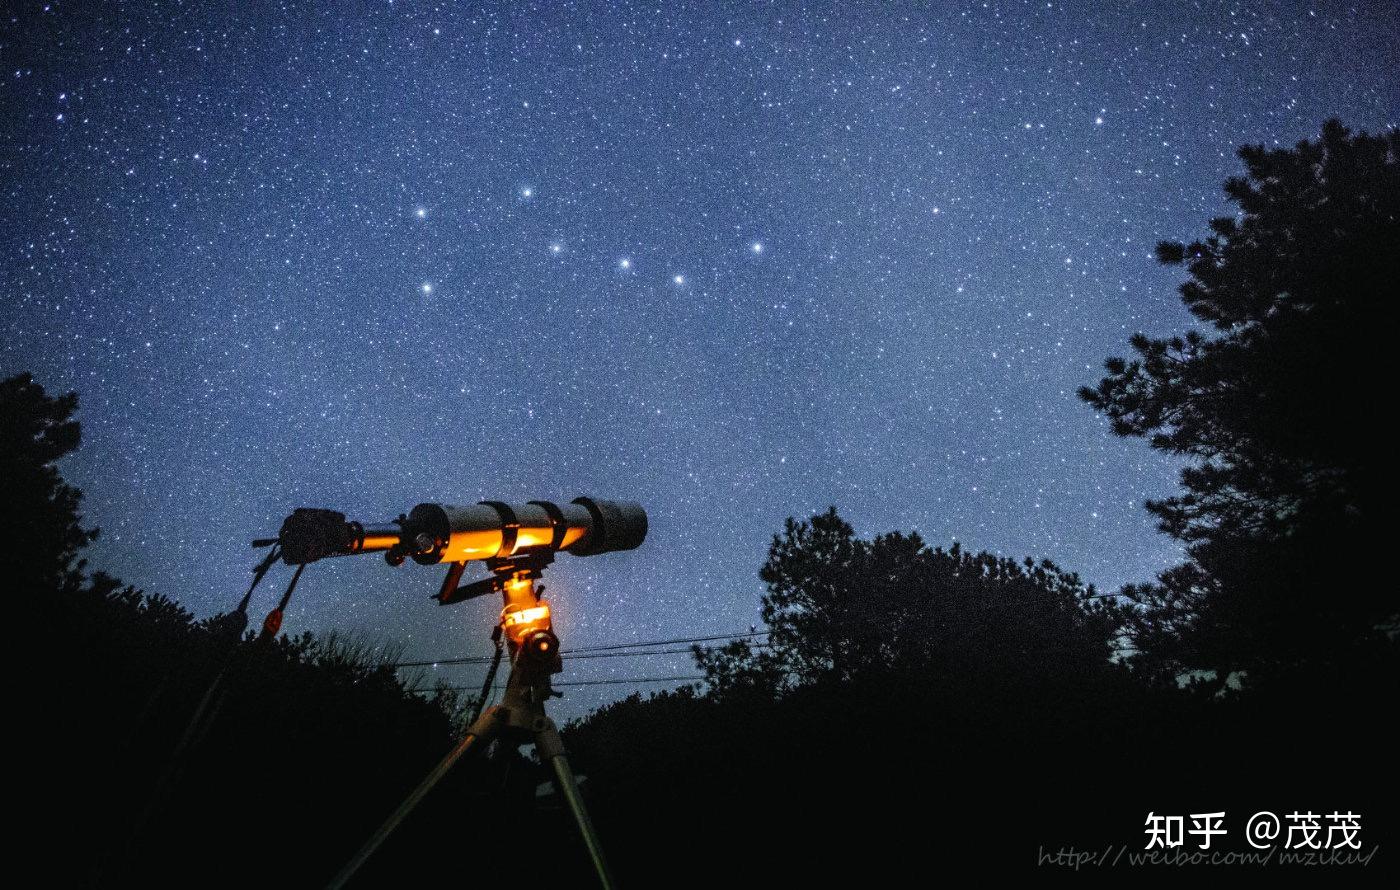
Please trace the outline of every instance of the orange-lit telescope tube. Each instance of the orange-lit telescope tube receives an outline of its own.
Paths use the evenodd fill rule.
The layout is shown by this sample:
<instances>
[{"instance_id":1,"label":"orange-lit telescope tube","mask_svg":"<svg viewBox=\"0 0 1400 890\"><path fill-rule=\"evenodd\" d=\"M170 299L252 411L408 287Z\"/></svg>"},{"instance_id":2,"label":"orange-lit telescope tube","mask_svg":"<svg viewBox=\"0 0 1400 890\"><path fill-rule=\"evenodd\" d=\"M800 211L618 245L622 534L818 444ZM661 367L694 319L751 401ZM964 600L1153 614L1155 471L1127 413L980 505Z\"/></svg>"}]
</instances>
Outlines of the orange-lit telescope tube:
<instances>
[{"instance_id":1,"label":"orange-lit telescope tube","mask_svg":"<svg viewBox=\"0 0 1400 890\"><path fill-rule=\"evenodd\" d=\"M282 547L282 557L288 564L302 564L329 557L382 551L390 564L399 565L408 557L423 565L518 558L530 554L564 552L584 556L637 548L647 534L647 516L640 504L579 497L566 504L534 500L521 504L487 501L465 507L430 503L419 504L392 524L365 526L335 511L301 508L286 519L276 540Z\"/></svg>"}]
</instances>

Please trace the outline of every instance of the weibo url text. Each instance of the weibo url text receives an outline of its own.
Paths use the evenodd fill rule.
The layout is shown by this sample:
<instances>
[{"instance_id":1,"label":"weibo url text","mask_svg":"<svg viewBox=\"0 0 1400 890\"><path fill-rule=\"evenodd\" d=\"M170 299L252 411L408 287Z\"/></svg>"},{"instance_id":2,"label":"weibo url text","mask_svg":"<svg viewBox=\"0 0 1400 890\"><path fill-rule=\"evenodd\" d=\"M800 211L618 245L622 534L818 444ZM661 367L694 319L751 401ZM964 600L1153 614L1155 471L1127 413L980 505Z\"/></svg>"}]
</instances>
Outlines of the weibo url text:
<instances>
[{"instance_id":1,"label":"weibo url text","mask_svg":"<svg viewBox=\"0 0 1400 890\"><path fill-rule=\"evenodd\" d=\"M1274 847L1264 851L1208 851L1181 849L1144 851L1132 849L1127 845L1111 845L1101 850L1088 850L1066 847L1048 850L1042 846L1038 851L1037 865L1065 868L1075 870L1111 867L1202 866L1368 866L1379 849L1378 845L1366 851L1348 849L1290 850Z\"/></svg>"}]
</instances>

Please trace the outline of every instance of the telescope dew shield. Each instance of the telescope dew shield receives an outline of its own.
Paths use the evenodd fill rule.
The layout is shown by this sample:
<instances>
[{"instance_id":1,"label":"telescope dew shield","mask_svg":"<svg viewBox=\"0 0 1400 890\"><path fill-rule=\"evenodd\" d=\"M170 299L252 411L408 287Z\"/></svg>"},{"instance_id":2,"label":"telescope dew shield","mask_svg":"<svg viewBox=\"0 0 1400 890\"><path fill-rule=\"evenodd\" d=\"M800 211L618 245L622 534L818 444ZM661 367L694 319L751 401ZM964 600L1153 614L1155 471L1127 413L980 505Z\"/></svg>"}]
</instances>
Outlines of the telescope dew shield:
<instances>
[{"instance_id":1,"label":"telescope dew shield","mask_svg":"<svg viewBox=\"0 0 1400 890\"><path fill-rule=\"evenodd\" d=\"M562 550L580 556L633 549L642 544L648 528L645 510L637 503L604 501L581 497L566 505L542 501L514 504L487 501L469 507L426 503L417 505L406 518L403 537L407 541L421 541L423 546L415 547L412 558L422 565L505 558L532 552L553 552Z\"/></svg>"},{"instance_id":2,"label":"telescope dew shield","mask_svg":"<svg viewBox=\"0 0 1400 890\"><path fill-rule=\"evenodd\" d=\"M573 555L581 556L635 549L643 543L648 530L648 519L644 508L637 502L600 501L585 497L578 497L571 503L586 508L592 520L592 533L567 549Z\"/></svg>"}]
</instances>

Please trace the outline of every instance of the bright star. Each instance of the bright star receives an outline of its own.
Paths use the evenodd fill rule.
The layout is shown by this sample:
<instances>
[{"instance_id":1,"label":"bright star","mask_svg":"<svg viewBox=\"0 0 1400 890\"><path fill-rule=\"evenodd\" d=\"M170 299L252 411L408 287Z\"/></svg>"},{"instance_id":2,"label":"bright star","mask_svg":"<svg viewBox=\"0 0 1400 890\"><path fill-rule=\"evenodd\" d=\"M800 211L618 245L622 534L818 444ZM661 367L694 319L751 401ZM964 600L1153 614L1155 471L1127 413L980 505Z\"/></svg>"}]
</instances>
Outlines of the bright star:
<instances>
[{"instance_id":1,"label":"bright star","mask_svg":"<svg viewBox=\"0 0 1400 890\"><path fill-rule=\"evenodd\" d=\"M624 270L629 270L632 265L630 258L622 258L619 262L620 268Z\"/></svg>"},{"instance_id":2,"label":"bright star","mask_svg":"<svg viewBox=\"0 0 1400 890\"><path fill-rule=\"evenodd\" d=\"M685 285L685 280L684 276L680 274L673 275L673 281L675 285L680 286Z\"/></svg>"},{"instance_id":3,"label":"bright star","mask_svg":"<svg viewBox=\"0 0 1400 890\"><path fill-rule=\"evenodd\" d=\"M428 295L432 293L433 289L433 285L429 282L423 282L420 287L420 289L424 295Z\"/></svg>"},{"instance_id":4,"label":"bright star","mask_svg":"<svg viewBox=\"0 0 1400 890\"><path fill-rule=\"evenodd\" d=\"M550 251L554 254L558 254L562 252L563 248L562 244L556 242L550 245Z\"/></svg>"},{"instance_id":5,"label":"bright star","mask_svg":"<svg viewBox=\"0 0 1400 890\"><path fill-rule=\"evenodd\" d=\"M756 254L760 254L764 251L764 246L762 242L755 241L751 246L751 251Z\"/></svg>"},{"instance_id":6,"label":"bright star","mask_svg":"<svg viewBox=\"0 0 1400 890\"><path fill-rule=\"evenodd\" d=\"M415 211L415 215L420 219L426 218L427 212L427 208L419 206Z\"/></svg>"},{"instance_id":7,"label":"bright star","mask_svg":"<svg viewBox=\"0 0 1400 890\"><path fill-rule=\"evenodd\" d=\"M533 189L527 186L521 189L521 194L522 198L528 199L533 196Z\"/></svg>"}]
</instances>

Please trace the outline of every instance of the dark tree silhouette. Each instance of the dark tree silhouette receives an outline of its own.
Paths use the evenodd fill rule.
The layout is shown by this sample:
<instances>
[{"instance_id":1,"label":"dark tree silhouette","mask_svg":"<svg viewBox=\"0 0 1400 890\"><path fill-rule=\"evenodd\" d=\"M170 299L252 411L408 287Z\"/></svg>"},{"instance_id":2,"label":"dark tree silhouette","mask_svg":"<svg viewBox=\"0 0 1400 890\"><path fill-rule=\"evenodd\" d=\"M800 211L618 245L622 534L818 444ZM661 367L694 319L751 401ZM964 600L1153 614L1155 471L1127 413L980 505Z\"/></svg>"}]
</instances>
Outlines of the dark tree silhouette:
<instances>
[{"instance_id":1,"label":"dark tree silhouette","mask_svg":"<svg viewBox=\"0 0 1400 890\"><path fill-rule=\"evenodd\" d=\"M0 571L13 589L29 592L77 585L83 564L77 558L80 550L97 536L96 530L83 529L79 512L80 492L62 480L54 463L80 445L80 425L71 417L78 406L76 393L53 397L27 373L0 380L0 474L6 489L6 508L0 512Z\"/></svg>"},{"instance_id":2,"label":"dark tree silhouette","mask_svg":"<svg viewBox=\"0 0 1400 890\"><path fill-rule=\"evenodd\" d=\"M1152 806L1188 810L1209 799L1228 812L1251 812L1272 795L1346 796L1365 808L1368 838L1381 839L1391 823L1393 784L1383 781L1394 744L1387 705L1398 692L1394 649L1374 649L1342 670L1263 679L1237 695L1215 696L1206 687L1143 683L1141 674L1110 662L1123 613L1055 566L927 547L913 534L863 540L832 510L802 522L790 521L774 540L761 576L769 587L761 608L771 630L769 647L737 645L696 653L710 687L633 697L603 708L567 728L568 743L594 797L596 816L621 877L646 886L684 862L682 878L693 885L828 883L833 867L859 868L868 878L886 868L935 874L947 849L990 870L1033 868L1033 851L1096 841L1141 849L1143 817ZM686 855L678 838L700 838L701 855Z\"/></svg>"},{"instance_id":3,"label":"dark tree silhouette","mask_svg":"<svg viewBox=\"0 0 1400 890\"><path fill-rule=\"evenodd\" d=\"M1122 621L1118 607L1048 560L1020 562L986 553L969 554L956 544L947 550L927 547L917 534L891 533L862 541L833 508L804 522L788 519L782 536L775 536L760 576L769 588L762 601L762 618L770 629L768 646L756 649L743 641L715 650L696 649L697 660L718 695L752 689L769 695L800 686L821 685L900 674L934 686L1037 684L1109 670L1115 635Z\"/></svg>"},{"instance_id":4,"label":"dark tree silhouette","mask_svg":"<svg viewBox=\"0 0 1400 890\"><path fill-rule=\"evenodd\" d=\"M1146 438L1154 448L1191 459L1181 475L1182 494L1148 503L1164 531L1187 544L1189 562L1127 592L1144 606L1128 626L1142 663L1171 676L1188 669L1212 670L1220 683L1237 670L1254 676L1333 658L1376 638L1376 625L1397 612L1393 589L1361 575L1376 530L1379 450L1392 437L1380 428L1379 393L1387 335L1380 322L1400 278L1400 133L1353 135L1336 120L1326 123L1320 139L1288 149L1240 148L1246 174L1226 181L1225 192L1240 207L1237 215L1211 220L1211 236L1191 244L1161 243L1157 255L1164 264L1185 264L1191 278L1179 290L1187 308L1213 330L1160 339L1133 336L1134 359L1110 358L1098 388L1082 388L1080 396L1111 419L1115 434Z\"/></svg>"},{"instance_id":5,"label":"dark tree silhouette","mask_svg":"<svg viewBox=\"0 0 1400 890\"><path fill-rule=\"evenodd\" d=\"M37 652L25 660L19 708L11 708L23 770L21 808L38 845L25 847L50 884L70 886L179 886L268 880L301 887L322 885L447 749L463 703L448 689L426 697L409 691L427 679L395 670L398 649L309 634L232 645L221 617L198 620L171 598L138 590L98 571L87 576L78 555L96 533L81 526L79 490L63 481L54 463L79 445L75 395L51 396L26 373L0 382L0 471L6 497L0 548L13 625ZM533 801L540 768L517 756L451 775L397 844L390 843L366 871L363 886L397 884L405 870L423 879L460 877L460 862L437 852L461 844L459 817L466 801L486 800L480 811L493 812L510 786L513 800ZM570 852L531 866L565 887L589 872L585 854ZM217 675L224 676L216 705L180 759L172 758ZM486 815L472 823L479 852L506 845L509 826ZM571 837L562 816L531 814L531 823L556 836ZM479 877L504 879L483 853ZM247 583L236 577L227 592L231 606ZM263 590L254 606L270 605L277 594ZM169 778L169 794L153 794Z\"/></svg>"}]
</instances>

